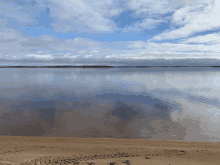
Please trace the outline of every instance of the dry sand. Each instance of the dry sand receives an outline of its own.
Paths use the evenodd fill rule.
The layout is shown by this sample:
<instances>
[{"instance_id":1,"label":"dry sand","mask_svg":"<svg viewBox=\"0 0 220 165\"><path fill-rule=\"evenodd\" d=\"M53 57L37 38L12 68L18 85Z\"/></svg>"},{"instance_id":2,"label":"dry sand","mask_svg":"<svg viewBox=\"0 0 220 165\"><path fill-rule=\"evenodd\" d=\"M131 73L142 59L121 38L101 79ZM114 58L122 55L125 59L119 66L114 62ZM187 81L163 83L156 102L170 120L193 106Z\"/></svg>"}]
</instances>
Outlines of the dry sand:
<instances>
[{"instance_id":1,"label":"dry sand","mask_svg":"<svg viewBox=\"0 0 220 165\"><path fill-rule=\"evenodd\" d=\"M0 165L7 164L37 164L67 164L74 165L72 164L87 165L163 165L215 165L220 164L220 143L196 142L168 141L151 140L127 139L101 138L84 138L62 137L36 137L2 136L0 138Z\"/></svg>"}]
</instances>

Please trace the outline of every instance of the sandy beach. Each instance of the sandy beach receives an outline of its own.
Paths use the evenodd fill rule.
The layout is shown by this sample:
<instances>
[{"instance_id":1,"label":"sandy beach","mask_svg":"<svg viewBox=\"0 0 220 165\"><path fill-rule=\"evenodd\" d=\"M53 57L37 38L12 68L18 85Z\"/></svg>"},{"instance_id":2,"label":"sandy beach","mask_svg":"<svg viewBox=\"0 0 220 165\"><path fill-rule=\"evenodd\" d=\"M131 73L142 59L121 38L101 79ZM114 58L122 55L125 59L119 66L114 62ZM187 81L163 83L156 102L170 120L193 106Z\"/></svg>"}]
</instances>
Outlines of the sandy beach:
<instances>
[{"instance_id":1,"label":"sandy beach","mask_svg":"<svg viewBox=\"0 0 220 165\"><path fill-rule=\"evenodd\" d=\"M0 159L1 165L12 164L16 165L31 164L58 164L101 165L137 165L135 164L142 165L180 165L184 164L197 165L217 165L220 161L220 143L198 142L170 141L149 140L141 139L125 139L103 138L85 138L63 137L34 137L12 136L0 136Z\"/></svg>"}]
</instances>

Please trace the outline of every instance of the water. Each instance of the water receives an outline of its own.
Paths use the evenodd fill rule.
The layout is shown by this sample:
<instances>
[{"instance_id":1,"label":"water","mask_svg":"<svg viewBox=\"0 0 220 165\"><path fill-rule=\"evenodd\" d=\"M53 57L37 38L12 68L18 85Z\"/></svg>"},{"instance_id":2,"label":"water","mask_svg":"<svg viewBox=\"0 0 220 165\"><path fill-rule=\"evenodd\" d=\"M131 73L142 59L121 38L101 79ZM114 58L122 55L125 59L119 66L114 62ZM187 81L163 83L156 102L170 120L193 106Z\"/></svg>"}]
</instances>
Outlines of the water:
<instances>
[{"instance_id":1,"label":"water","mask_svg":"<svg viewBox=\"0 0 220 165\"><path fill-rule=\"evenodd\" d=\"M218 68L204 67L184 67L180 68L176 67L164 68L110 68L104 69L98 68L92 69L78 68L0 68L0 135L23 136L52 136L75 137L98 137L142 139L169 140L200 141L220 141L220 97L219 86L220 72Z\"/></svg>"}]
</instances>

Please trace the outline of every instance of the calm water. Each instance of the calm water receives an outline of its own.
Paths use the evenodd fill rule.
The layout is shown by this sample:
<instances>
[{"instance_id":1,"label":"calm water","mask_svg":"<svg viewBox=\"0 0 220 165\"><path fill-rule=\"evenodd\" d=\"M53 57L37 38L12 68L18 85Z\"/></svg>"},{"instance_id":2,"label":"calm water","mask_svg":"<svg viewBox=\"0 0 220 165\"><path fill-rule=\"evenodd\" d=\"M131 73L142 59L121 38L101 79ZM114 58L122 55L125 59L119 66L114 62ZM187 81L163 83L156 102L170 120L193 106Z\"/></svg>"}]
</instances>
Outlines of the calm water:
<instances>
[{"instance_id":1,"label":"calm water","mask_svg":"<svg viewBox=\"0 0 220 165\"><path fill-rule=\"evenodd\" d=\"M20 69L12 68L0 69L0 135L25 136L59 136L92 137L133 138L137 138L161 140L209 141L220 141L220 94L219 90L220 84L220 69L208 67L186 68L173 68L125 68L97 69L56 68L52 69L46 68L31 68Z\"/></svg>"}]
</instances>

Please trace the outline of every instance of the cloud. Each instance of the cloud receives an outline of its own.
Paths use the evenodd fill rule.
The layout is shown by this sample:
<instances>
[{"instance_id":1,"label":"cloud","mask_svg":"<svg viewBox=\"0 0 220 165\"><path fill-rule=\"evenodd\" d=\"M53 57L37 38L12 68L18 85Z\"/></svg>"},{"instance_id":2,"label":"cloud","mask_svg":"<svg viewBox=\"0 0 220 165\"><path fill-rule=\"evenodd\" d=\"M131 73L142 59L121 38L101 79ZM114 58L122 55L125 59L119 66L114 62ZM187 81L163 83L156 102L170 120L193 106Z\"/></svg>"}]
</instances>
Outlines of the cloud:
<instances>
[{"instance_id":1,"label":"cloud","mask_svg":"<svg viewBox=\"0 0 220 165\"><path fill-rule=\"evenodd\" d=\"M4 28L0 30L0 53L1 57L0 60L12 60L14 59L10 57L14 57L16 59L21 59L26 56L26 55L31 53L35 53L39 51L44 52L50 52L49 45L52 44L53 44L60 40L59 39L52 36L44 35L38 37L26 36L19 31L19 30L8 28Z\"/></svg>"},{"instance_id":2,"label":"cloud","mask_svg":"<svg viewBox=\"0 0 220 165\"><path fill-rule=\"evenodd\" d=\"M220 13L218 9L220 5L220 1L214 0L208 3L192 5L183 7L175 11L174 15L173 13L172 24L175 26L181 26L180 28L168 30L160 34L155 36L151 39L152 41L156 40L160 40L175 39L187 37L196 33L219 29L220 25L219 21L215 21L220 17Z\"/></svg>"},{"instance_id":3,"label":"cloud","mask_svg":"<svg viewBox=\"0 0 220 165\"><path fill-rule=\"evenodd\" d=\"M1 5L0 16L7 19L7 24L9 27L12 23L14 27L15 23L18 23L17 27L18 25L19 27L21 22L24 26L29 25L33 25L31 26L38 25L38 20L35 18L41 15L38 14L42 11L44 11L46 6L42 2L38 0L39 3L33 4L29 2L23 4L19 4L19 1L11 1L3 0L0 4ZM0 18L1 20L1 17Z\"/></svg>"},{"instance_id":4,"label":"cloud","mask_svg":"<svg viewBox=\"0 0 220 165\"><path fill-rule=\"evenodd\" d=\"M14 3L8 4L10 3L4 3L4 1L2 2L0 2L1 7L0 14L0 15L4 15L6 18L10 18L10 17L15 19L19 22L24 23L34 22L33 21L30 17L30 14L28 14L24 12L22 12L22 9L27 10L25 11L31 10L24 7L18 6Z\"/></svg>"},{"instance_id":5,"label":"cloud","mask_svg":"<svg viewBox=\"0 0 220 165\"><path fill-rule=\"evenodd\" d=\"M177 8L186 4L181 0L138 0L140 1L134 0L130 0L127 4L130 9L136 11L134 12L138 15L143 14L151 14L149 15L156 14L164 14L172 12Z\"/></svg>"},{"instance_id":6,"label":"cloud","mask_svg":"<svg viewBox=\"0 0 220 165\"><path fill-rule=\"evenodd\" d=\"M137 15L142 16L140 15L145 15L166 14L170 13L175 12L175 10L179 9L185 6L188 6L197 5L210 3L210 0L138 0L140 1L135 0L131 0L126 3L129 9L133 10Z\"/></svg>"},{"instance_id":7,"label":"cloud","mask_svg":"<svg viewBox=\"0 0 220 165\"><path fill-rule=\"evenodd\" d=\"M78 47L83 47L87 49L92 49L97 48L95 49L101 48L100 43L101 42L98 42L87 39L77 37L77 38L71 40L71 39L64 40L64 41L58 44L54 44L50 45L50 49L53 50L62 52L65 51L77 51L78 49Z\"/></svg>"},{"instance_id":8,"label":"cloud","mask_svg":"<svg viewBox=\"0 0 220 165\"><path fill-rule=\"evenodd\" d=\"M151 19L144 19L140 25L142 28L146 29L150 28L154 28L156 24L157 25L161 23L166 21L163 20L159 20Z\"/></svg>"},{"instance_id":9,"label":"cloud","mask_svg":"<svg viewBox=\"0 0 220 165\"><path fill-rule=\"evenodd\" d=\"M140 31L144 29L152 29L156 27L158 25L163 22L166 22L166 20L155 19L149 18L145 18L147 19L143 19L140 23L140 21L136 22L131 25L125 27L122 31L123 32L138 31Z\"/></svg>"},{"instance_id":10,"label":"cloud","mask_svg":"<svg viewBox=\"0 0 220 165\"><path fill-rule=\"evenodd\" d=\"M211 33L213 34L202 35L194 37L189 37L191 38L184 39L180 42L185 43L186 43L189 44L187 43L202 44L200 43L206 44L210 44L214 45L216 44L220 44L220 33Z\"/></svg>"},{"instance_id":11,"label":"cloud","mask_svg":"<svg viewBox=\"0 0 220 165\"><path fill-rule=\"evenodd\" d=\"M13 62L17 64L19 62L24 63L22 65L33 63L38 64L44 62L48 62L55 65L60 63L77 65L81 63L99 64L100 63L108 65L112 62L116 63L121 61L128 62L134 60L164 59L184 59L195 58L199 59L206 58L218 58L219 46L217 35L215 36L215 40L210 44L201 43L201 38L192 38L187 40L180 40L179 43L157 43L146 41L137 41L103 42L96 41L86 38L78 37L74 39L62 39L49 35L44 35L37 37L25 36L20 31L12 29L5 29L3 28L0 33L1 34L0 57L1 65L5 62ZM194 40L200 40L200 43L196 44L189 44ZM207 35L202 37L203 38L209 38L210 42L213 35Z\"/></svg>"},{"instance_id":12,"label":"cloud","mask_svg":"<svg viewBox=\"0 0 220 165\"><path fill-rule=\"evenodd\" d=\"M19 31L14 29L4 28L0 30L0 59L3 63L3 61L12 61L16 62L21 61L31 61L35 62L43 60L51 60L55 58L61 59L65 61L65 57L69 61L68 57L75 56L86 56L96 54L102 49L101 43L96 41L79 37L74 39L66 39L62 40L58 38L51 35L42 35L38 37L26 36Z\"/></svg>"},{"instance_id":13,"label":"cloud","mask_svg":"<svg viewBox=\"0 0 220 165\"><path fill-rule=\"evenodd\" d=\"M113 0L103 1L97 1L75 0L77 1L67 0L63 1L57 0L52 0L49 6L50 10L50 16L57 21L53 21L52 26L56 31L64 33L67 32L72 32L76 31L80 33L83 32L113 32L116 28L116 24L108 18L110 13L110 16L114 16L122 12L122 8L117 8L117 3L115 9L111 8L111 5L113 5Z\"/></svg>"},{"instance_id":14,"label":"cloud","mask_svg":"<svg viewBox=\"0 0 220 165\"><path fill-rule=\"evenodd\" d=\"M39 19L43 19L40 12L47 10L49 15L52 20L51 25L54 30L64 33L69 32L73 32L75 31L79 33L84 32L90 32L88 33L97 32L112 32L117 29L116 24L109 18L119 14L124 10L120 6L120 1L112 1L114 0L102 1L96 0L92 2L88 0L74 0L76 1L68 0L63 1L57 0L51 0L53 1L45 0L35 0L34 3L26 0L22 3L18 1L9 1L3 0L0 5L4 8L0 12L0 17L2 14L3 18L1 19L7 19L7 25L11 27L16 25L18 28L21 24L25 27L32 26L41 26L39 23Z\"/></svg>"},{"instance_id":15,"label":"cloud","mask_svg":"<svg viewBox=\"0 0 220 165\"><path fill-rule=\"evenodd\" d=\"M12 64L30 65L61 64L70 64L77 65L81 63L111 65L112 63L117 64L117 62L123 63L141 60L166 59L187 59L192 58L196 59L209 58L218 58L219 48L219 33L215 33L177 40L174 42L154 42L155 40L174 39L181 37L186 37L202 30L213 29L218 22L211 20L209 23L209 18L215 18L215 13L219 16L216 7L220 4L216 1L212 3L209 1L177 1L136 1L132 0L127 2L123 1L84 1L80 0L76 1L61 1L55 0L51 1L43 0L36 0L34 4L26 0L24 4L20 4L16 1L2 2L5 9L1 16L0 21L1 28L0 29L0 59L1 65ZM134 22L129 26L124 27L121 32L141 31L145 29L152 30L162 23L168 23L172 17L171 25L171 30L165 31L149 40L141 41L123 41L103 42L84 37L77 37L73 39L63 39L50 35L42 35L37 37L28 35L28 33L16 29L21 22L23 26L39 25L40 12L48 8L49 10L48 15L53 19L51 23L52 27L56 30L63 33L76 31L89 33L96 32L104 32L108 33L118 29L111 19L112 16L116 16L125 10L132 10L136 12L136 16L143 19L140 21ZM202 21L206 21L206 26L199 26ZM169 14L174 12L172 16L163 15ZM14 12L8 12L7 8L13 11ZM12 23L16 21L16 26ZM18 18L19 13L22 17ZM154 8L159 10L153 10Z\"/></svg>"},{"instance_id":16,"label":"cloud","mask_svg":"<svg viewBox=\"0 0 220 165\"><path fill-rule=\"evenodd\" d=\"M184 41L179 41L179 43L172 43L166 42L162 43L148 42L150 41L144 42L146 41L128 41L128 48L134 48L134 50L137 50L136 53L129 55L132 56L141 56L145 57L144 56L148 57L148 54L155 58L167 58L171 57L176 58L190 58L194 57L201 58L209 58L218 57L218 52L220 51L219 46L219 42L215 44L208 45L204 43L199 43L195 45L193 44L189 44L187 43L191 41L186 40ZM211 54L208 55L204 54L207 52Z\"/></svg>"}]
</instances>

